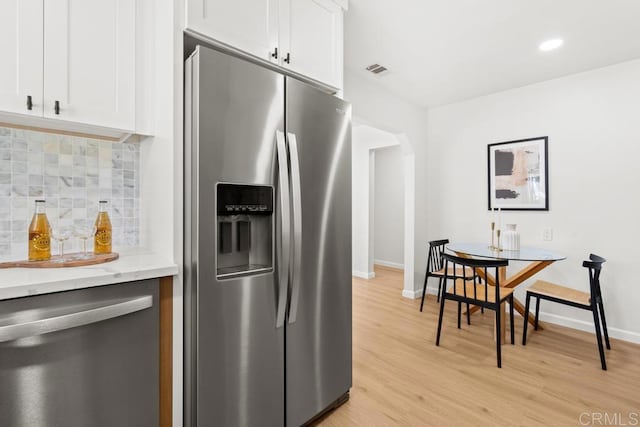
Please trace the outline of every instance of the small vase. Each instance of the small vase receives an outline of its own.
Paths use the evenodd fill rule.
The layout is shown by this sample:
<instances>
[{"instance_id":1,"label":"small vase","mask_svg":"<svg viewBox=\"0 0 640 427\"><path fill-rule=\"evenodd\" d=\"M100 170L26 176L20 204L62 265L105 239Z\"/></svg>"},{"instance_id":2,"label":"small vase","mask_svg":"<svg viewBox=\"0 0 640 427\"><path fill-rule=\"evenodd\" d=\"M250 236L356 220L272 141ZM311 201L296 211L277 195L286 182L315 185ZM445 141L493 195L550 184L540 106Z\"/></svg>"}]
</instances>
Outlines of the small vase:
<instances>
[{"instance_id":1,"label":"small vase","mask_svg":"<svg viewBox=\"0 0 640 427\"><path fill-rule=\"evenodd\" d=\"M506 230L503 232L501 245L503 250L516 251L520 249L520 236L516 229L517 224L506 224Z\"/></svg>"}]
</instances>

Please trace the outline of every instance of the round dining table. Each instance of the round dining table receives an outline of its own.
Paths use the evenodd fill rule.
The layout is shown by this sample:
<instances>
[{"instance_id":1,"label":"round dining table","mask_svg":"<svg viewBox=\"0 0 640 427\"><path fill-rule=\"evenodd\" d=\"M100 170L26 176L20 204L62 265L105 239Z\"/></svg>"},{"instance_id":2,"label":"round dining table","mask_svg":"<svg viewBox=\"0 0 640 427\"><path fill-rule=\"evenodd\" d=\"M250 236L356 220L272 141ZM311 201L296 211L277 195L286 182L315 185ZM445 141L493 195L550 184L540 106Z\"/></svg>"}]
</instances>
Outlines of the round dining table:
<instances>
[{"instance_id":1,"label":"round dining table","mask_svg":"<svg viewBox=\"0 0 640 427\"><path fill-rule=\"evenodd\" d=\"M514 288L555 262L566 259L566 256L559 253L543 249L531 247L521 247L518 251L504 250L499 250L491 247L485 243L451 243L446 245L447 250L454 253L458 256L463 257L498 259L505 259L511 261L523 261L528 263L514 274L507 278L507 274L506 267L500 267L498 271L499 279L499 283L501 287ZM501 308L502 311L500 329L502 336L502 342L505 343L505 329L504 320L506 316L504 303ZM485 276L483 271L478 269L477 274L487 282L490 286L495 286L496 281L494 277L490 275ZM524 317L525 313L523 304L514 297L514 309ZM534 316L529 313L528 320L531 324L534 324ZM479 307L472 307L470 311L473 313L479 309ZM538 329L542 328L539 324Z\"/></svg>"}]
</instances>

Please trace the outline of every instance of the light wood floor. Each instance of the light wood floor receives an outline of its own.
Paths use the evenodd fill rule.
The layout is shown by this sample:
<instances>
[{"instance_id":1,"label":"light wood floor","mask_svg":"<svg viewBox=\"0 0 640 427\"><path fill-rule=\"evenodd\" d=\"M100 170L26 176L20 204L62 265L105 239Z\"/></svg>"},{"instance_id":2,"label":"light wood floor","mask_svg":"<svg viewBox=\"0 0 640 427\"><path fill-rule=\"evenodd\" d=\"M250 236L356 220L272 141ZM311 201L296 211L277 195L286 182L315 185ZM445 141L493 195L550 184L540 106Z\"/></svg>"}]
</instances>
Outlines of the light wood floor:
<instances>
[{"instance_id":1,"label":"light wood floor","mask_svg":"<svg viewBox=\"0 0 640 427\"><path fill-rule=\"evenodd\" d=\"M462 425L549 426L580 425L580 415L584 412L620 413L624 421L630 412L640 413L640 346L612 339L612 350L607 352L608 371L601 371L594 335L549 324L543 331L530 331L526 348L521 345L522 319L516 315L516 344L503 346L503 368L497 369L494 342L492 338L492 312L473 314L471 327L463 323L461 331L456 328L456 303L446 306L440 347L434 346L438 307L432 294L427 296L424 312L419 312L420 301L401 298L402 272L377 266L374 280L353 279L353 388L348 402L322 419L318 424L324 426L397 426Z\"/></svg>"}]
</instances>

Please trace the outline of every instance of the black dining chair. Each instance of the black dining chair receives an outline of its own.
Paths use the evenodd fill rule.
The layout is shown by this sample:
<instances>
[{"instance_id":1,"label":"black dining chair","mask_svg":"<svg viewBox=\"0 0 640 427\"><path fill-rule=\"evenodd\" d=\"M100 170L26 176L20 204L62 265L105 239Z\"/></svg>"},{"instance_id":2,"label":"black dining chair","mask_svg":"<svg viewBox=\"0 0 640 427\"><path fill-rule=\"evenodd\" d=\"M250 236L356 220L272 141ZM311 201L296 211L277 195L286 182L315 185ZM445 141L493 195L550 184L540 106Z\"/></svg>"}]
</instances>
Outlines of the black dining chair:
<instances>
[{"instance_id":1,"label":"black dining chair","mask_svg":"<svg viewBox=\"0 0 640 427\"><path fill-rule=\"evenodd\" d=\"M444 283L445 290L441 299L436 341L436 346L439 346L445 302L447 300L458 301L458 328L461 328L461 306L464 302L467 306L467 323L470 324L469 304L475 305L495 311L495 324L498 329L501 324L501 304L509 301L510 331L511 344L514 345L514 322L513 299L513 289L500 287L499 276L499 268L508 266L509 261L504 259L499 260L477 259L464 258L444 253L443 257L445 261L445 270L449 272L448 267L462 268L463 274L462 279L453 275L445 274ZM468 281L466 273L467 269L483 272L485 277L492 273L495 278L495 286L480 283L476 274ZM496 330L497 367L501 368L501 332ZM450 280L451 285L447 290L447 284Z\"/></svg>"},{"instance_id":2,"label":"black dining chair","mask_svg":"<svg viewBox=\"0 0 640 427\"><path fill-rule=\"evenodd\" d=\"M426 292L427 282L430 277L434 277L439 279L438 291L437 292L436 299L439 303L442 293L444 276L445 276L443 256L445 252L445 246L449 243L448 239L428 241L429 248L428 251L426 271L424 280L420 310L422 313ZM470 280L473 278L473 270L467 269L466 277ZM460 269L454 273L458 277L463 277L462 270Z\"/></svg>"},{"instance_id":3,"label":"black dining chair","mask_svg":"<svg viewBox=\"0 0 640 427\"><path fill-rule=\"evenodd\" d=\"M602 370L607 370L601 334L601 320L607 350L611 349L603 305L600 281L600 276L602 265L607 260L597 255L591 254L588 261L584 261L582 265L588 269L590 293L585 292L549 282L538 280L527 290L525 309L525 320L528 316L531 296L536 298L534 329L538 329L540 301L542 299L551 301L590 311L593 313L596 338L600 356ZM527 320L524 324L522 345L526 345L527 332Z\"/></svg>"}]
</instances>

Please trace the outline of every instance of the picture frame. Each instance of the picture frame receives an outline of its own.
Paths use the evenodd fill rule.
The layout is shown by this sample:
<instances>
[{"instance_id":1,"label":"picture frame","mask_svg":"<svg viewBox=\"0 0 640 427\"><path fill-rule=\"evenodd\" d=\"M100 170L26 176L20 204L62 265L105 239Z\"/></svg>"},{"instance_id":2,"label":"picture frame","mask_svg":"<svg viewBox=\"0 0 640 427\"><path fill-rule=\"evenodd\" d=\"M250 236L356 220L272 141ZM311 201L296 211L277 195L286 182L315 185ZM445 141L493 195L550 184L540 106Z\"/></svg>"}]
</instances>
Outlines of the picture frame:
<instances>
[{"instance_id":1,"label":"picture frame","mask_svg":"<svg viewBox=\"0 0 640 427\"><path fill-rule=\"evenodd\" d=\"M538 137L488 144L487 150L488 162L488 210L499 208L503 210L518 211L549 211L548 150L548 136Z\"/></svg>"}]
</instances>

